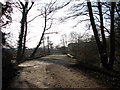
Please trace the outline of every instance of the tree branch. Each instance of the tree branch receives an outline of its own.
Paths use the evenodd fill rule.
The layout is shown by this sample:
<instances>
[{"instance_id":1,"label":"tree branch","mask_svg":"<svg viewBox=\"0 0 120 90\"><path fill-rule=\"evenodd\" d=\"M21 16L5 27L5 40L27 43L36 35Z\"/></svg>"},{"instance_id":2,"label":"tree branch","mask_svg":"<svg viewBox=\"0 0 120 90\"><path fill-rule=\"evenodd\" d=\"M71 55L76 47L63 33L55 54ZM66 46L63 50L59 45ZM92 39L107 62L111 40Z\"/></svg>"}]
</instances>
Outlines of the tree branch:
<instances>
[{"instance_id":1,"label":"tree branch","mask_svg":"<svg viewBox=\"0 0 120 90\"><path fill-rule=\"evenodd\" d=\"M52 27L53 21L51 18L51 22L49 27L45 29L48 30Z\"/></svg>"},{"instance_id":2,"label":"tree branch","mask_svg":"<svg viewBox=\"0 0 120 90\"><path fill-rule=\"evenodd\" d=\"M24 7L25 7L23 3L19 0L18 0L24 9Z\"/></svg>"},{"instance_id":3,"label":"tree branch","mask_svg":"<svg viewBox=\"0 0 120 90\"><path fill-rule=\"evenodd\" d=\"M81 20L78 22L77 23L77 24L73 26L73 28L78 27L76 26L84 21L87 21L91 19L84 19L86 20Z\"/></svg>"},{"instance_id":4,"label":"tree branch","mask_svg":"<svg viewBox=\"0 0 120 90\"><path fill-rule=\"evenodd\" d=\"M34 18L27 22L29 23L36 19L38 17L42 15L42 14L35 16Z\"/></svg>"},{"instance_id":5,"label":"tree branch","mask_svg":"<svg viewBox=\"0 0 120 90\"><path fill-rule=\"evenodd\" d=\"M21 12L23 12L19 9L23 9L21 7L14 4L13 5ZM19 5L18 1L17 4Z\"/></svg>"},{"instance_id":6,"label":"tree branch","mask_svg":"<svg viewBox=\"0 0 120 90\"><path fill-rule=\"evenodd\" d=\"M116 6L116 11L119 17L120 17L119 11L118 10Z\"/></svg>"},{"instance_id":7,"label":"tree branch","mask_svg":"<svg viewBox=\"0 0 120 90\"><path fill-rule=\"evenodd\" d=\"M32 7L34 3L33 1L32 4L27 11L28 14L29 11Z\"/></svg>"}]
</instances>

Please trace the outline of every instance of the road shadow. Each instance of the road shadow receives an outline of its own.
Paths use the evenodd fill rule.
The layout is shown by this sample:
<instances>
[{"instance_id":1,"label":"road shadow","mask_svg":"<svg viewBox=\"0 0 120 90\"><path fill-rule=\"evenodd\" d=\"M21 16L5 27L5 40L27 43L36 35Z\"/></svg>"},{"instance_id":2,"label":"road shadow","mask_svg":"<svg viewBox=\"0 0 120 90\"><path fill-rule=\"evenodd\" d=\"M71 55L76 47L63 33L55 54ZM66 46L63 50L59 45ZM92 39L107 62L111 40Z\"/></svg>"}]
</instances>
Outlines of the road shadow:
<instances>
[{"instance_id":1,"label":"road shadow","mask_svg":"<svg viewBox=\"0 0 120 90\"><path fill-rule=\"evenodd\" d=\"M98 84L106 86L106 88L102 88L108 90L119 89L120 87L120 77L119 79L120 74L115 72L110 73L109 71L105 71L95 66L90 65L81 63L80 65L80 63L75 65L70 66L72 69L77 70L77 71L82 73L82 74L90 79L92 79L96 80L96 84L97 82Z\"/></svg>"},{"instance_id":2,"label":"road shadow","mask_svg":"<svg viewBox=\"0 0 120 90\"><path fill-rule=\"evenodd\" d=\"M65 66L69 66L73 63L67 61L67 60L56 59L54 58L46 59L40 58L35 60L38 61L47 63L51 63L61 65Z\"/></svg>"}]
</instances>

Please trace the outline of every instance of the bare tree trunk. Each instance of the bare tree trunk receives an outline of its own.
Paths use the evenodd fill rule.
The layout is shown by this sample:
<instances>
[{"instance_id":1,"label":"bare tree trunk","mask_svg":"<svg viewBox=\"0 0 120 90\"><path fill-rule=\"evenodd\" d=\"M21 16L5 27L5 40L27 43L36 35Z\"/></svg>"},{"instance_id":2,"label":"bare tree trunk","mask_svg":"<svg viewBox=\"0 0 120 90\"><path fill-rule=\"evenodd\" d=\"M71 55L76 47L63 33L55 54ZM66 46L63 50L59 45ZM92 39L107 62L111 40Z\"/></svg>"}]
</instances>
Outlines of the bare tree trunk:
<instances>
[{"instance_id":1,"label":"bare tree trunk","mask_svg":"<svg viewBox=\"0 0 120 90\"><path fill-rule=\"evenodd\" d=\"M35 54L37 51L39 47L40 46L43 39L45 32L45 28L44 30L41 37L39 42L35 49L34 50L30 57L32 58L36 55Z\"/></svg>"},{"instance_id":2,"label":"bare tree trunk","mask_svg":"<svg viewBox=\"0 0 120 90\"><path fill-rule=\"evenodd\" d=\"M26 47L26 42L27 30L28 29L27 26L27 16L26 14L25 26L25 31L23 44L23 48L22 57L24 58L25 51Z\"/></svg>"},{"instance_id":3,"label":"bare tree trunk","mask_svg":"<svg viewBox=\"0 0 120 90\"><path fill-rule=\"evenodd\" d=\"M103 18L102 11L101 4L102 3L98 2L98 6L100 18L100 22L101 26L100 24L101 29L102 39L103 43L103 47L106 54L107 54L106 45L106 40L104 31Z\"/></svg>"},{"instance_id":4,"label":"bare tree trunk","mask_svg":"<svg viewBox=\"0 0 120 90\"><path fill-rule=\"evenodd\" d=\"M41 44L42 41L46 30L46 26L47 20L46 9L45 10L45 18L44 18L45 20L45 24L44 29L42 35L38 44L34 50L30 57L33 58L34 57L36 52L37 52L37 50Z\"/></svg>"},{"instance_id":5,"label":"bare tree trunk","mask_svg":"<svg viewBox=\"0 0 120 90\"><path fill-rule=\"evenodd\" d=\"M115 37L114 24L114 14L115 2L111 2L111 26L110 39L110 55L109 68L112 69L113 69L113 67L115 56Z\"/></svg>"},{"instance_id":6,"label":"bare tree trunk","mask_svg":"<svg viewBox=\"0 0 120 90\"><path fill-rule=\"evenodd\" d=\"M50 55L50 45L49 36L47 37L48 49L48 55Z\"/></svg>"},{"instance_id":7,"label":"bare tree trunk","mask_svg":"<svg viewBox=\"0 0 120 90\"><path fill-rule=\"evenodd\" d=\"M106 44L106 40L104 30L103 18L102 11L101 4L102 3L98 2L98 6L100 19L100 25L101 29L102 41L103 48L104 54L105 60L106 58L105 62L107 65L108 59L107 49L106 46L107 48Z\"/></svg>"},{"instance_id":8,"label":"bare tree trunk","mask_svg":"<svg viewBox=\"0 0 120 90\"><path fill-rule=\"evenodd\" d=\"M92 27L95 37L97 45L99 52L101 58L102 66L106 68L108 67L106 62L107 60L107 59L104 53L103 46L100 41L100 38L99 38L97 29L95 23L94 19L93 14L91 3L92 2L88 1L87 4L89 12L90 20Z\"/></svg>"},{"instance_id":9,"label":"bare tree trunk","mask_svg":"<svg viewBox=\"0 0 120 90\"><path fill-rule=\"evenodd\" d=\"M25 2L25 6L21 1L19 1L21 5L23 10L22 15L21 26L21 30L19 36L18 46L17 55L17 59L18 63L23 59L25 48L26 39L27 31L27 15L29 11L32 7L34 3L33 1L32 4L29 8L28 10L28 2ZM23 36L24 38L24 44L23 41ZM25 28L25 24L26 26L26 31ZM23 51L22 49L23 46Z\"/></svg>"},{"instance_id":10,"label":"bare tree trunk","mask_svg":"<svg viewBox=\"0 0 120 90\"><path fill-rule=\"evenodd\" d=\"M43 38L43 42L44 54L45 52L45 45L44 36Z\"/></svg>"},{"instance_id":11,"label":"bare tree trunk","mask_svg":"<svg viewBox=\"0 0 120 90\"><path fill-rule=\"evenodd\" d=\"M19 62L22 58L22 43L24 32L24 28L25 16L25 12L26 10L24 6L23 9L22 15L21 26L21 30L19 36L18 46L17 55L17 61Z\"/></svg>"}]
</instances>

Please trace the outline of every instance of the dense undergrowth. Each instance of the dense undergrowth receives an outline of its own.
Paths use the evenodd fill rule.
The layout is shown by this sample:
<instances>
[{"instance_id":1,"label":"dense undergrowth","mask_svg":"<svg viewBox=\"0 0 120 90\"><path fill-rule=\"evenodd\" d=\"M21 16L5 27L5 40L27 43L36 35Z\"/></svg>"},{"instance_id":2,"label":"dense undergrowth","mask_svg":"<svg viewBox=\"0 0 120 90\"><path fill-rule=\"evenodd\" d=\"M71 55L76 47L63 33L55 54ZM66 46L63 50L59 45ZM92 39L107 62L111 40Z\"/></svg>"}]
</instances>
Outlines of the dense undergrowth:
<instances>
[{"instance_id":1,"label":"dense undergrowth","mask_svg":"<svg viewBox=\"0 0 120 90\"><path fill-rule=\"evenodd\" d=\"M103 84L110 88L120 88L120 71L112 70L110 71L99 67L88 63L80 62L81 61L77 59L75 60L75 56L67 54L67 56L71 58L71 62L72 61L76 61L76 64L70 66L73 68L77 70L81 71L85 74L87 74L87 76L94 78L98 81L100 81L98 83L102 82Z\"/></svg>"}]
</instances>

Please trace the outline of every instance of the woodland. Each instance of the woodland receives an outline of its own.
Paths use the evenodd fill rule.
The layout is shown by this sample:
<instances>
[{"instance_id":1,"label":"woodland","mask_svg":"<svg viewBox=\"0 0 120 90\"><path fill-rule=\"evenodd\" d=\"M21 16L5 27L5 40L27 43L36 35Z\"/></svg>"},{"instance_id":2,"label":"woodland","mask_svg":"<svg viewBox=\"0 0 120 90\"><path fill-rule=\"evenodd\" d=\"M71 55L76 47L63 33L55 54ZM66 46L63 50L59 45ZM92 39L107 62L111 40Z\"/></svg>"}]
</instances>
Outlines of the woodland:
<instances>
[{"instance_id":1,"label":"woodland","mask_svg":"<svg viewBox=\"0 0 120 90\"><path fill-rule=\"evenodd\" d=\"M4 3L0 1L0 10L1 16L0 14L1 21L0 26L1 30L0 31L2 40L1 44L2 48L2 78L3 88L7 88L11 82L11 78L13 78L20 73L18 73L18 72L20 68L18 66L20 63L34 59L56 54L57 55L62 54L67 56L72 59L70 60L76 61L76 65L72 66L75 69L79 69L83 72L87 73L88 75L92 75L92 77L102 80L111 87L120 87L120 32L120 2L106 2L102 2L101 0L93 1L95 2L88 0L83 1L75 0L63 0L63 2L60 2L60 0L51 0L50 2L42 3L44 5L38 8L35 8L39 11L38 15L34 15L33 7L37 5L40 6L38 2L33 0L33 1L26 0L26 1L19 0L13 1L14 0L10 0ZM76 27L82 23L86 23L86 28L87 28L83 34L73 31L68 35L64 34L61 35L61 46L59 45L54 46L54 43L51 42L49 37L47 37L47 43L48 44L44 45L44 38L46 34L46 30L47 32L52 27L54 23L53 22L55 18L54 15L57 11L58 12L68 6L69 5L71 5L69 9L67 11L68 14L66 16L60 17L59 22L62 23L70 22L70 20L77 20L75 23L77 24L73 27ZM43 20L43 24L41 36L40 36L35 48L30 48L26 47L28 31L29 25L28 24L33 21L40 16ZM12 25L12 16L14 8L19 10L21 14L20 22L20 27L17 27L20 29L17 42L17 47L13 46L12 43L13 40L7 39L11 37L12 32L6 33L5 29L7 28L5 27ZM32 11L34 16L36 16L30 20L28 20L28 16L30 11ZM86 31L90 31L88 30L92 30L93 34L86 33ZM81 18L81 17L86 17L82 19ZM78 31L80 31L79 29L78 27Z\"/></svg>"}]
</instances>

